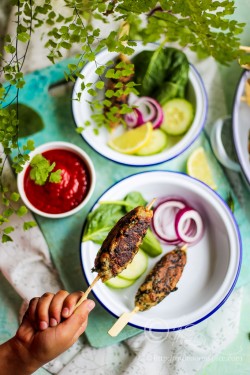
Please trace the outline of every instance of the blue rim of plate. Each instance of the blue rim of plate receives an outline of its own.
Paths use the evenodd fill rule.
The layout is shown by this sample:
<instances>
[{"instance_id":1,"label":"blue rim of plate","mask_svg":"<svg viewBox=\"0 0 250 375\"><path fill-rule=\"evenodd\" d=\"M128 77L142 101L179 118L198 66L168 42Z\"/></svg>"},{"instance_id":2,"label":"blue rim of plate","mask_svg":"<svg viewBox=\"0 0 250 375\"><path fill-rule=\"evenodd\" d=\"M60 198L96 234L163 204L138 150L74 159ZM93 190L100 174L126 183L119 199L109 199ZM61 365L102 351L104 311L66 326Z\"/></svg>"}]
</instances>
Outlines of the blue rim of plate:
<instances>
[{"instance_id":1,"label":"blue rim of plate","mask_svg":"<svg viewBox=\"0 0 250 375\"><path fill-rule=\"evenodd\" d=\"M149 173L162 172L167 173L178 174L183 175L192 180L196 181L207 188L211 192L216 195L228 211L229 215L233 221L237 234L238 243L239 247L239 259L237 271L233 282L229 290L226 295L220 303L211 311L200 319L186 325L179 327L164 329L148 328L139 326L135 324L129 322L128 325L141 330L148 330L156 332L172 332L182 330L198 324L212 315L224 304L234 289L237 282L239 276L242 263L242 242L239 228L235 218L233 214L228 206L220 195L207 185L201 181L184 173L176 171L164 170L151 170L144 172L144 171L129 175L114 183L101 194L94 203L88 213L92 212L94 207L105 193L109 191L113 187L119 183L127 179L140 174ZM87 284L90 285L83 267L83 264L81 254L82 239L84 231L86 224L86 220L85 221L81 233L79 250L80 254L80 262L82 271ZM96 299L104 309L116 318L120 318L104 305L104 303L97 297L96 293L92 289L92 292Z\"/></svg>"},{"instance_id":2,"label":"blue rim of plate","mask_svg":"<svg viewBox=\"0 0 250 375\"><path fill-rule=\"evenodd\" d=\"M198 137L202 131L205 125L207 119L208 111L208 97L205 86L200 74L193 64L189 62L189 64L198 78L204 95L205 101L205 107L203 117L200 123L199 129L197 129L197 133L196 134L193 138L185 147L182 151L178 152L176 155L162 161L148 164L140 165L142 164L130 164L118 161L105 155L98 151L87 141L82 133L78 135L80 135L92 150L96 151L95 152L108 160L112 161L120 165L135 167L148 167L162 164L163 163L174 159L180 155L188 149L195 141ZM73 108L73 106L71 106L71 111L73 119L74 119L75 127L78 128L75 118ZM72 90L72 95L71 95L73 98L73 93L75 89L76 81L75 83ZM96 56L97 56L105 50L101 50ZM150 43L153 44L157 44L155 43ZM87 64L83 67L84 70L84 68Z\"/></svg>"},{"instance_id":3,"label":"blue rim of plate","mask_svg":"<svg viewBox=\"0 0 250 375\"><path fill-rule=\"evenodd\" d=\"M236 112L239 111L239 104L240 106L239 100L237 100L240 93L239 92L239 88L242 84L243 79L244 81L245 76L248 72L247 70L243 70L243 71L237 84L236 90L234 95L233 104L232 118L233 142L234 146L237 156L241 169L242 172L249 185L250 183L250 172L248 175L244 167L243 166L241 155L239 148L239 146L236 141L236 136L237 130L236 123L235 118L236 120Z\"/></svg>"}]
</instances>

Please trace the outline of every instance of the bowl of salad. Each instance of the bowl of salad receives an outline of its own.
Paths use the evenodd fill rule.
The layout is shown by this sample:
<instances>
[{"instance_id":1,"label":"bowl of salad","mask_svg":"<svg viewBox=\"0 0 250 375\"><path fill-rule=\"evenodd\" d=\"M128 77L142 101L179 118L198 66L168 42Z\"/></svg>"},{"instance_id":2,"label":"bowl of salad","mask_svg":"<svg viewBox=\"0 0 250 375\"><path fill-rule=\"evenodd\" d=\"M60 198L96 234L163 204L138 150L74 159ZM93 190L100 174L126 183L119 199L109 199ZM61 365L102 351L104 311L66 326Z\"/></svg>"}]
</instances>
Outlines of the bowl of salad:
<instances>
[{"instance_id":1,"label":"bowl of salad","mask_svg":"<svg viewBox=\"0 0 250 375\"><path fill-rule=\"evenodd\" d=\"M73 91L72 109L75 123L84 139L93 149L106 158L121 164L135 166L147 166L159 164L174 158L180 154L190 146L199 135L205 124L207 113L207 96L202 79L194 66L190 64L185 54L180 50L170 47L161 48L155 44L143 45L137 42L132 56L126 56L104 50L95 56L95 61L89 63L82 69L81 78L77 78Z\"/></svg>"}]
</instances>

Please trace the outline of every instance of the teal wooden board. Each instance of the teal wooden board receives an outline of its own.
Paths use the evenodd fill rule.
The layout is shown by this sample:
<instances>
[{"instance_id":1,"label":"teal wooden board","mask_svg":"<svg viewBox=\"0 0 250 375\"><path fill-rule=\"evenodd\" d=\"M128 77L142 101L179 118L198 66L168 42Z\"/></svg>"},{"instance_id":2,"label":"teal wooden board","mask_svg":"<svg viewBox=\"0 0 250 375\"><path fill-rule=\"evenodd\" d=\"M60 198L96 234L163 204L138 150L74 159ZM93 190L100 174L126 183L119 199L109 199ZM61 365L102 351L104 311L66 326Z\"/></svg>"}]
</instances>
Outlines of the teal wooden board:
<instances>
[{"instance_id":1,"label":"teal wooden board","mask_svg":"<svg viewBox=\"0 0 250 375\"><path fill-rule=\"evenodd\" d=\"M65 286L69 291L80 290L85 290L87 286L81 270L79 252L82 228L88 211L99 196L110 186L126 176L139 172L149 170L176 170L184 172L187 158L194 148L203 145L206 149L209 155L219 193L222 197L226 198L231 188L224 173L211 151L208 141L203 132L195 143L190 148L177 158L173 160L154 167L132 167L120 165L104 158L94 151L75 130L75 126L71 110L71 92L61 96L51 96L49 92L50 87L64 81L64 71L69 61L68 60L25 76L26 86L20 91L19 102L29 106L35 110L42 116L45 126L43 130L29 137L35 141L36 146L49 141L60 140L71 142L84 149L93 161L97 176L97 181L94 193L88 204L78 213L65 219L55 220L35 216L37 221L47 241L53 261ZM106 333L115 320L98 302L95 309L90 315L86 336L90 344L95 347L101 347L113 344L135 335L143 331L128 326L124 329L118 337L112 338ZM244 244L246 249L250 248L246 233L248 229L247 223L237 201L235 215L240 223L243 234ZM242 285L250 280L250 274L247 269L247 260L243 262L244 271L238 285ZM24 138L19 141L21 145L26 142L28 138ZM246 251L246 256L250 256Z\"/></svg>"}]
</instances>

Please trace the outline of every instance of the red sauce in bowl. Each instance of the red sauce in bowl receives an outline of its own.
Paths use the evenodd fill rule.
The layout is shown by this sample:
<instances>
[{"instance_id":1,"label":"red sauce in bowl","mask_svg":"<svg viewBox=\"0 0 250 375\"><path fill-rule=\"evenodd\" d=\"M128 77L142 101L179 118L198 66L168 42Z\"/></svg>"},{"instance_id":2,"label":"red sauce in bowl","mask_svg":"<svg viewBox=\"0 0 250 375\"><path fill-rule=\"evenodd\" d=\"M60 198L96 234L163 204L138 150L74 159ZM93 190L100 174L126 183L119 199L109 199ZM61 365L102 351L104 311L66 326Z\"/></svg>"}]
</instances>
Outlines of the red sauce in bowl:
<instances>
[{"instance_id":1,"label":"red sauce in bowl","mask_svg":"<svg viewBox=\"0 0 250 375\"><path fill-rule=\"evenodd\" d=\"M46 213L57 214L64 213L73 209L81 203L88 193L90 186L90 176L88 168L80 157L76 154L68 150L54 149L42 153L42 155L52 163L56 163L55 167L53 171L60 169L61 171L61 181L58 183L52 183L47 181L44 185L40 186L30 179L30 165L27 169L24 178L24 190L28 199L34 207Z\"/></svg>"}]
</instances>

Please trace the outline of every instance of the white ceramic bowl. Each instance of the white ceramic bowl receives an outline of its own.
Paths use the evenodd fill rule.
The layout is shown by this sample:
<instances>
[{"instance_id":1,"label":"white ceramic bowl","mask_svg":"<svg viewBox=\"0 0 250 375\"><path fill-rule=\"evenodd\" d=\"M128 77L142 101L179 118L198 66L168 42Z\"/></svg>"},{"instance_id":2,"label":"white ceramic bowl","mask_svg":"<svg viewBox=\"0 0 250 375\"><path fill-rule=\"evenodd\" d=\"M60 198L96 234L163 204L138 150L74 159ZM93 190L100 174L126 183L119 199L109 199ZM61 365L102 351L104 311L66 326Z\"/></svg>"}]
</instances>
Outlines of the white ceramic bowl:
<instances>
[{"instance_id":1,"label":"white ceramic bowl","mask_svg":"<svg viewBox=\"0 0 250 375\"><path fill-rule=\"evenodd\" d=\"M246 103L241 101L241 97L243 96L244 92L245 83L247 79L250 79L250 71L245 71L242 75L239 82L236 92L233 109L232 120L233 137L236 153L244 176L247 182L250 187L250 156L248 151L248 147L250 127L250 106Z\"/></svg>"},{"instance_id":2,"label":"white ceramic bowl","mask_svg":"<svg viewBox=\"0 0 250 375\"><path fill-rule=\"evenodd\" d=\"M200 133L205 124L208 104L207 97L203 82L199 74L193 65L190 64L188 89L187 90L187 99L194 105L195 111L195 116L192 124L186 134L176 143L171 147L167 148L158 154L147 156L139 156L123 154L111 149L107 144L110 135L105 127L100 128L97 136L93 131L93 126L89 126L82 132L82 136L89 145L100 154L109 159L125 165L138 166L144 166L155 165L166 161L176 157L189 147L194 141ZM72 108L74 119L77 127L82 127L86 120L93 124L93 121L91 117L92 113L89 103L94 99L86 90L82 93L81 101L75 100L78 92L81 92L81 86L82 80L78 78L74 87L73 93ZM95 73L96 65L101 65L110 60L115 59L118 53L111 53L106 50L104 50L96 56L96 61L87 64L83 69L81 73L85 76L85 83L90 82L95 83L100 77ZM156 50L157 44L148 44L145 46L140 43L136 46L134 55L144 50Z\"/></svg>"},{"instance_id":3,"label":"white ceramic bowl","mask_svg":"<svg viewBox=\"0 0 250 375\"><path fill-rule=\"evenodd\" d=\"M44 212L36 208L28 199L24 189L24 179L26 171L29 165L29 162L26 163L22 172L18 173L17 178L17 184L20 196L27 208L39 215L44 217L57 219L66 217L74 214L83 208L89 200L93 193L95 187L96 177L95 170L92 162L88 155L79 147L73 144L66 142L58 141L54 141L43 144L39 146L33 151L29 155L31 160L36 154L40 154L47 151L59 149L69 151L75 154L82 159L84 163L88 170L90 178L90 184L89 189L87 194L81 203L77 206L71 210L61 213L55 214Z\"/></svg>"},{"instance_id":4,"label":"white ceramic bowl","mask_svg":"<svg viewBox=\"0 0 250 375\"><path fill-rule=\"evenodd\" d=\"M250 156L248 150L250 127L250 107L247 103L242 101L241 98L244 94L245 84L246 80L250 78L250 71L244 71L239 81L235 94L233 109L232 114L232 118L229 116L219 119L214 123L210 136L213 150L217 158L225 167L237 172L241 172L243 179L246 183L247 187L250 188ZM223 127L230 125L232 129L233 142L238 160L238 162L232 160L230 155L227 152L222 141L222 133Z\"/></svg>"},{"instance_id":5,"label":"white ceramic bowl","mask_svg":"<svg viewBox=\"0 0 250 375\"><path fill-rule=\"evenodd\" d=\"M130 325L142 329L164 331L183 329L200 322L208 317L221 307L232 291L236 283L240 270L242 251L239 231L232 213L221 197L206 185L199 181L181 173L164 171L151 171L130 176L120 181L105 192L99 199L104 201L121 199L131 191L140 191L144 197L148 201L155 197L170 195L185 197L186 201L200 212L205 224L205 233L199 243L187 249L187 262L180 280L177 286L178 290L165 298L161 303L147 311L137 313L131 318ZM148 270L130 287L125 289L113 289L108 287L100 281L94 286L93 293L106 310L116 317L120 316L124 312L132 311L134 307L134 297L138 288L144 280L146 275L156 262L160 259L161 255L155 258L149 258ZM94 279L97 274L91 272L99 246L90 241L81 244L81 262L84 275L89 285ZM164 246L163 253L170 251L174 247ZM98 200L93 208L94 210L98 205Z\"/></svg>"}]
</instances>

